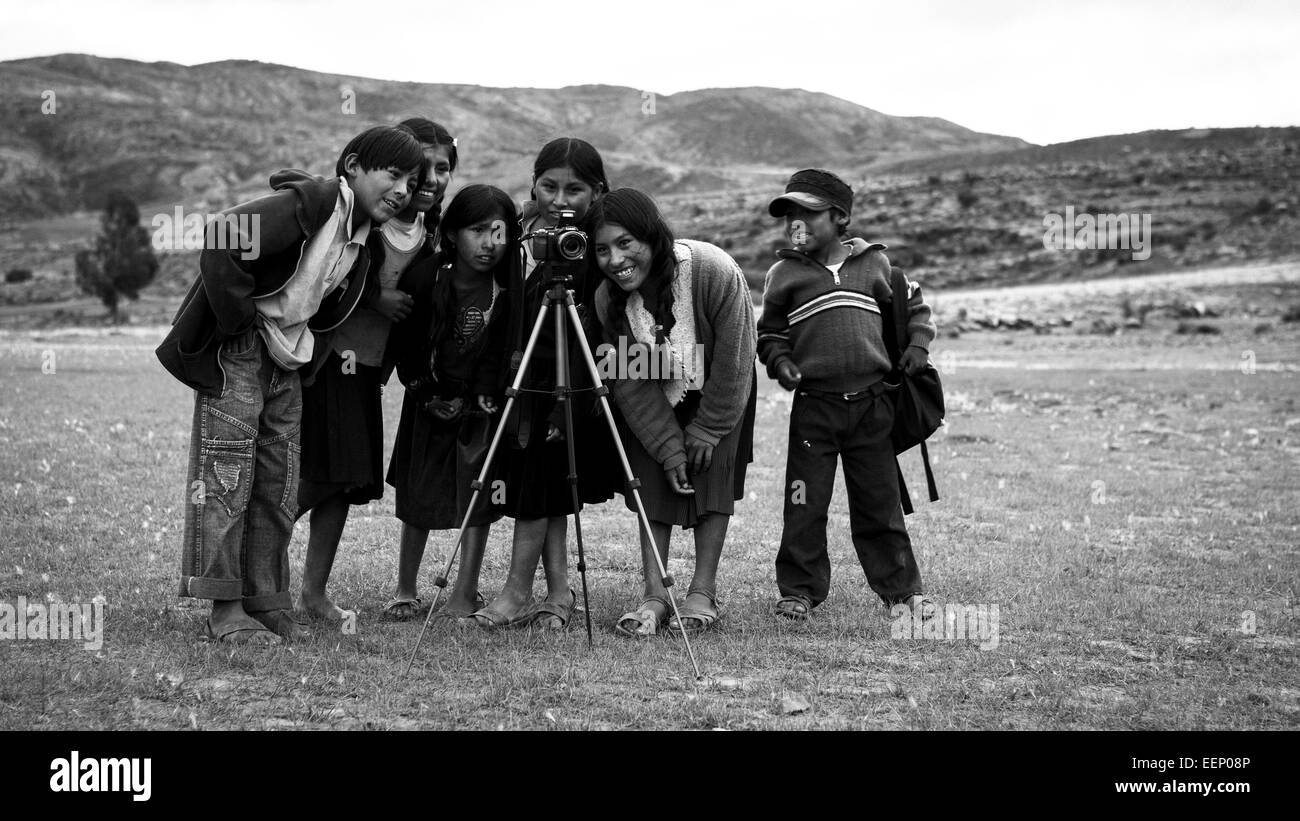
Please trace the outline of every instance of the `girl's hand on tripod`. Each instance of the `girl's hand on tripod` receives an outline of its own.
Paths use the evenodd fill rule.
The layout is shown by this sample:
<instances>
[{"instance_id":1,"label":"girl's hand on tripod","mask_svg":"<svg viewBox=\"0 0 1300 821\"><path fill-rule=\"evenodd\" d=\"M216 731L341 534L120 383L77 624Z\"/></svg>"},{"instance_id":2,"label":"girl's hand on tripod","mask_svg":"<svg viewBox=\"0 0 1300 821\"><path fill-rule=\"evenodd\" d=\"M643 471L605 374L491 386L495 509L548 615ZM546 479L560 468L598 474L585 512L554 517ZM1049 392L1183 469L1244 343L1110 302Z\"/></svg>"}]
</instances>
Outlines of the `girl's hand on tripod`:
<instances>
[{"instance_id":1,"label":"girl's hand on tripod","mask_svg":"<svg viewBox=\"0 0 1300 821\"><path fill-rule=\"evenodd\" d=\"M672 468L665 468L665 475L670 488L676 493L680 495L692 495L694 490L689 481L686 464L684 463Z\"/></svg>"},{"instance_id":2,"label":"girl's hand on tripod","mask_svg":"<svg viewBox=\"0 0 1300 821\"><path fill-rule=\"evenodd\" d=\"M559 441L563 439L562 431L553 423L548 423L548 430L546 438L547 442Z\"/></svg>"},{"instance_id":3,"label":"girl's hand on tripod","mask_svg":"<svg viewBox=\"0 0 1300 821\"><path fill-rule=\"evenodd\" d=\"M497 411L497 407L493 397L486 395L477 395L476 402L480 410L490 415Z\"/></svg>"}]
</instances>

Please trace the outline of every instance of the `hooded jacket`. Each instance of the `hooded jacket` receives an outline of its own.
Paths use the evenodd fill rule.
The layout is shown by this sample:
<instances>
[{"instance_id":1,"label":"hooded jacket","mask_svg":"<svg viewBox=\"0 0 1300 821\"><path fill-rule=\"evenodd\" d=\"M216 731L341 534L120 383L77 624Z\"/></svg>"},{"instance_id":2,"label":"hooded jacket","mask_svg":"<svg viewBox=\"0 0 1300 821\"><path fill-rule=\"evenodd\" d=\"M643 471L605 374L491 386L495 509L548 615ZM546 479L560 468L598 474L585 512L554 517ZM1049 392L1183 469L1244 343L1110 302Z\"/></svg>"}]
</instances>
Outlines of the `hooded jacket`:
<instances>
[{"instance_id":1,"label":"hooded jacket","mask_svg":"<svg viewBox=\"0 0 1300 821\"><path fill-rule=\"evenodd\" d=\"M269 296L283 289L295 274L306 245L333 213L340 193L340 179L318 177L287 169L271 176L272 193L226 210L207 225L199 273L173 320L171 330L155 352L165 369L187 386L204 393L219 394L225 389L225 374L218 357L222 343L253 328L257 314L253 299ZM318 336L312 370L329 349L320 336L333 330L349 316L363 296L373 295L375 282L368 275L373 244L362 247L352 268L335 289L328 294L307 325ZM244 259L249 237L241 236L239 215L249 215L258 220L256 257Z\"/></svg>"},{"instance_id":2,"label":"hooded jacket","mask_svg":"<svg viewBox=\"0 0 1300 821\"><path fill-rule=\"evenodd\" d=\"M770 376L775 378L777 365L791 359L802 373L801 387L832 392L856 392L867 388L893 370L883 331L892 326L882 323L882 305L891 304L890 267L883 245L854 238L846 243L850 253L837 274L802 252L788 249L777 251L778 261L766 274L762 315L758 322L758 353ZM927 350L937 331L918 283L908 282L908 344Z\"/></svg>"}]
</instances>

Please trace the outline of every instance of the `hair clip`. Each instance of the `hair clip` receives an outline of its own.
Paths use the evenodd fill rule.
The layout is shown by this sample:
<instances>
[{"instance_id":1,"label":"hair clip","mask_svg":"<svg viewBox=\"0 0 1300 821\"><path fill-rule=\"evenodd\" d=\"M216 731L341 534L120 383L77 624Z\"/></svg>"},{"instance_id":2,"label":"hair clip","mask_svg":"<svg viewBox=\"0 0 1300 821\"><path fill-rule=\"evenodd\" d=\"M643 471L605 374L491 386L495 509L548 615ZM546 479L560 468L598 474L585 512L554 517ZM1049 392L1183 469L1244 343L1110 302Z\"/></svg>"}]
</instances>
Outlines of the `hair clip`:
<instances>
[{"instance_id":1,"label":"hair clip","mask_svg":"<svg viewBox=\"0 0 1300 821\"><path fill-rule=\"evenodd\" d=\"M451 144L453 148L458 148L458 138L454 137L453 138Z\"/></svg>"}]
</instances>

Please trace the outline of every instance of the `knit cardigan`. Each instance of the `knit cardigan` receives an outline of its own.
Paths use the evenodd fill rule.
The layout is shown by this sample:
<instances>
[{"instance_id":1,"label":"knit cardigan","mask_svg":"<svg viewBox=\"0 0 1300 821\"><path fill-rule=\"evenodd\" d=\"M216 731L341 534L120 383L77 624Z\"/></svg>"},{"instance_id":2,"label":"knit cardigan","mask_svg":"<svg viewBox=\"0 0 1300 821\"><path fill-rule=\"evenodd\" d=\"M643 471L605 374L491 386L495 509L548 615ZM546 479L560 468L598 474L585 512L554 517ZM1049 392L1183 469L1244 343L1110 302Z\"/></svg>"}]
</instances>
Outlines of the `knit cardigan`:
<instances>
[{"instance_id":1,"label":"knit cardigan","mask_svg":"<svg viewBox=\"0 0 1300 821\"><path fill-rule=\"evenodd\" d=\"M746 408L753 380L756 332L749 287L738 264L722 249L705 242L678 239L674 249L677 262L674 277L691 267L693 256L698 264L693 276L692 294L696 341L704 347L704 370L701 401L694 418L682 429L657 379L609 379L609 385L624 418L647 452L668 471L686 462L685 438L687 434L714 445L739 424ZM618 340L609 316L612 282L605 280L595 292L595 305L605 341L617 346Z\"/></svg>"},{"instance_id":2,"label":"knit cardigan","mask_svg":"<svg viewBox=\"0 0 1300 821\"><path fill-rule=\"evenodd\" d=\"M789 249L778 252L779 260L768 272L765 282L762 314L758 324L758 354L771 377L776 378L778 364L791 359L802 374L801 387L838 393L860 391L878 381L893 369L882 333L892 331L892 317L881 317L881 304L891 301L890 266L882 245L855 238L847 243L850 253L837 274L806 255ZM917 282L908 282L908 344L927 350L937 330Z\"/></svg>"}]
</instances>

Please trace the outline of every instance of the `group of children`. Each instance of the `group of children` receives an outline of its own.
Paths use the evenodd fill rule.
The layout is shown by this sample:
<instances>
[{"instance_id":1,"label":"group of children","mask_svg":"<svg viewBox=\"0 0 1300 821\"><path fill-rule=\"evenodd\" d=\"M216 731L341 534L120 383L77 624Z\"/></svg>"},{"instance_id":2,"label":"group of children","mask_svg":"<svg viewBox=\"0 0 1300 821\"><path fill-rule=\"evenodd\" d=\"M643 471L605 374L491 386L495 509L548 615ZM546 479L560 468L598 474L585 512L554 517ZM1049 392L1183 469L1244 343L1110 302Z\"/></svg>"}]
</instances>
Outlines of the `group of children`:
<instances>
[{"instance_id":1,"label":"group of children","mask_svg":"<svg viewBox=\"0 0 1300 821\"><path fill-rule=\"evenodd\" d=\"M339 620L347 615L325 592L350 507L381 498L385 480L394 487L401 530L396 590L383 615L406 620L423 614L416 579L430 531L460 528L494 430L504 426L493 473L462 533L461 565L442 612L488 629L525 624L562 630L578 605L568 581L567 518L578 505L604 502L623 489L623 471L580 356L569 347L578 489L570 487L564 405L554 397L557 343L551 323L545 323L509 417L502 418L505 388L512 382L550 280L524 235L555 226L567 210L593 239L598 228L629 252L627 265L588 253L570 285L590 348L610 337L609 292L620 309L647 296L646 324L664 340L663 317L649 313L680 277L727 280L695 292L745 291L732 313L744 318L745 334L725 326L728 344L741 340L734 385L752 382L755 328L739 268L721 250L704 243L676 243L648 197L627 188L600 207L610 188L599 152L583 139L561 138L544 145L534 164L531 197L520 210L501 188L473 183L442 204L458 159L457 141L440 124L416 118L366 130L344 146L331 179L290 170L271 176L272 193L229 210L260 221L260 253L244 260L248 238L233 236L248 220L211 221L198 276L157 353L165 368L195 391L180 594L213 601L203 632L213 642L271 644L303 637L305 619ZM785 219L793 246L768 273L755 352L783 388L797 391L791 416L784 531L776 563L778 616L805 620L829 592L825 528L837 454L844 456L855 547L871 585L886 603L929 609L903 522L889 434L892 420L879 304L889 298L889 265L881 246L844 238L853 203L850 187L827 171L798 172L768 211ZM690 495L724 433L749 461L754 397L731 386L729 428L701 435L699 391L677 394L674 428L686 458L642 461L640 469L664 468L657 484ZM477 588L490 525L504 515L515 520L509 572L501 591L488 603ZM635 275L637 238L616 236L643 212L667 239L653 290ZM935 329L918 287L909 290L910 344L898 365L907 372L923 366ZM391 461L385 474L381 392L394 370L405 390ZM295 520L306 515L310 524L301 592L296 605L289 593L288 548ZM709 560L706 607L691 624L708 627L718 618L712 580L721 539ZM664 426L639 414L632 431L617 413L625 442ZM546 596L534 602L533 586L539 561L545 571ZM717 496L730 496L733 473L729 467ZM744 494L741 462L734 498ZM655 452L648 438L636 453Z\"/></svg>"}]
</instances>

